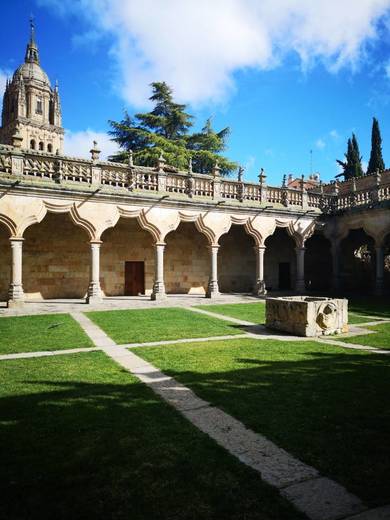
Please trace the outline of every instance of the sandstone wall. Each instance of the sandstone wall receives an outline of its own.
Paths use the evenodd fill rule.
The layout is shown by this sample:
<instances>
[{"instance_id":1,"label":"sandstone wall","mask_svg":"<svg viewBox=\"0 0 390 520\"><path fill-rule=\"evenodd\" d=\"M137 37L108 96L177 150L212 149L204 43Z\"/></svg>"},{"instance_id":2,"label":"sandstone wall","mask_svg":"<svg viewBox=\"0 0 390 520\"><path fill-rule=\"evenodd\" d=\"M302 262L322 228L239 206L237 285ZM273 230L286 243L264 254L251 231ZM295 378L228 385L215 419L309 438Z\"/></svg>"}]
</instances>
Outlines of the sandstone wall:
<instances>
[{"instance_id":1,"label":"sandstone wall","mask_svg":"<svg viewBox=\"0 0 390 520\"><path fill-rule=\"evenodd\" d=\"M222 236L219 242L220 246L218 257L218 266L219 288L221 292L252 292L255 284L256 276L256 258L254 249L255 243L253 238L246 233L243 226L233 225L227 234Z\"/></svg>"},{"instance_id":2,"label":"sandstone wall","mask_svg":"<svg viewBox=\"0 0 390 520\"><path fill-rule=\"evenodd\" d=\"M5 227L0 225L0 301L4 301L8 299L8 290L10 281L11 269L11 249L9 239L9 235Z\"/></svg>"},{"instance_id":3,"label":"sandstone wall","mask_svg":"<svg viewBox=\"0 0 390 520\"><path fill-rule=\"evenodd\" d=\"M150 294L153 288L154 270L154 252L153 239L150 233L141 228L136 219L129 219L121 218L114 228L110 228L102 234L101 259L101 287L106 296L116 296L125 294L125 261L140 261L144 262L145 277L145 293Z\"/></svg>"},{"instance_id":4,"label":"sandstone wall","mask_svg":"<svg viewBox=\"0 0 390 520\"><path fill-rule=\"evenodd\" d=\"M65 214L52 214L48 213L40 224L36 224L27 229L24 235L23 252L23 286L27 298L81 298L85 296L89 282L90 260L90 248L87 235L81 228L72 223L69 216Z\"/></svg>"},{"instance_id":5,"label":"sandstone wall","mask_svg":"<svg viewBox=\"0 0 390 520\"><path fill-rule=\"evenodd\" d=\"M164 269L165 284L167 293L205 294L207 289L210 270L210 253L208 249L208 242L206 237L198 231L193 223L181 223L177 229L167 235L165 252Z\"/></svg>"}]
</instances>

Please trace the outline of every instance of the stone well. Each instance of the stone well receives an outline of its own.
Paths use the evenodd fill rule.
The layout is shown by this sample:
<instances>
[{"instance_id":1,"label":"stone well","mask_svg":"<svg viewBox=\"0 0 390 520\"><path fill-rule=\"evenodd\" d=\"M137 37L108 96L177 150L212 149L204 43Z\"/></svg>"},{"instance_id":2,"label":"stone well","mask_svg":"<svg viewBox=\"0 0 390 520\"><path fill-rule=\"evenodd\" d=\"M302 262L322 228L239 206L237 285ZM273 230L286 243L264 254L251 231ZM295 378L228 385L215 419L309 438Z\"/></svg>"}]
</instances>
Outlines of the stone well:
<instances>
[{"instance_id":1,"label":"stone well","mask_svg":"<svg viewBox=\"0 0 390 520\"><path fill-rule=\"evenodd\" d=\"M339 299L319 297L295 296L291 297L272 297L266 298L266 326L269 328L283 331L291 333L295 335L311 337L334 334L338 334L348 332L348 300L344 299Z\"/></svg>"}]
</instances>

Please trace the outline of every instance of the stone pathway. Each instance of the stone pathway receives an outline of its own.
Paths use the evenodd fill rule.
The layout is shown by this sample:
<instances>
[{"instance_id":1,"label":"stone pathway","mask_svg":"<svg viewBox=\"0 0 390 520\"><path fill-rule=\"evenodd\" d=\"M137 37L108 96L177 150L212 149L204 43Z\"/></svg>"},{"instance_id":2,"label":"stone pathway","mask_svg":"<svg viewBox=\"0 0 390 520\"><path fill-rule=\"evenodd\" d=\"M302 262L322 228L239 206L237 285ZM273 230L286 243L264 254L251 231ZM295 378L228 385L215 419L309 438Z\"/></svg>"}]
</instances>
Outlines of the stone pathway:
<instances>
[{"instance_id":1,"label":"stone pathway","mask_svg":"<svg viewBox=\"0 0 390 520\"><path fill-rule=\"evenodd\" d=\"M354 496L338 483L320 475L316 469L303 463L263 436L248 429L242 423L226 413L195 395L191 390L167 375L123 346L118 346L95 324L83 313L72 313L73 318L76 319L93 342L115 361L134 375L177 410L201 431L207 434L242 462L259 472L264 481L280 490L281 495L290 501L311 520L335 520L349 517L367 509L358 497Z\"/></svg>"}]
</instances>

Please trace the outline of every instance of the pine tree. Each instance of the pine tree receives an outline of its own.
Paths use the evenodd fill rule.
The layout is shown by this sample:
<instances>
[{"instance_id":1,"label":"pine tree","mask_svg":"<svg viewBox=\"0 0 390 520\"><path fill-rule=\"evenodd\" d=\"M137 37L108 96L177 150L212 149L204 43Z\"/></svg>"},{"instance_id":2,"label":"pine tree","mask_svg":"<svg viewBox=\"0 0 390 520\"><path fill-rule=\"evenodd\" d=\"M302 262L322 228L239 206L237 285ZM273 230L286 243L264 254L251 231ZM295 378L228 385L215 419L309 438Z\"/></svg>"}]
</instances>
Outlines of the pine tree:
<instances>
[{"instance_id":1,"label":"pine tree","mask_svg":"<svg viewBox=\"0 0 390 520\"><path fill-rule=\"evenodd\" d=\"M370 158L367 171L367 174L374 174L377 170L382 171L385 169L385 166L382 154L382 142L380 130L378 121L374 116L372 125L371 144L371 151Z\"/></svg>"},{"instance_id":2,"label":"pine tree","mask_svg":"<svg viewBox=\"0 0 390 520\"><path fill-rule=\"evenodd\" d=\"M345 161L337 160L337 163L341 165L344 171L339 175L343 175L345 180L363 175L363 171L361 163L362 157L361 158L357 140L355 135L353 132L352 138L348 139L347 150L345 154Z\"/></svg>"},{"instance_id":3,"label":"pine tree","mask_svg":"<svg viewBox=\"0 0 390 520\"><path fill-rule=\"evenodd\" d=\"M152 111L147 113L139 113L132 117L126 112L123 121L109 121L111 128L109 133L122 150L109 159L113 161L125 162L131 149L133 153L133 158L136 164L147 166L155 166L159 156L162 152L167 164L181 170L187 170L190 158L192 159L193 171L201 173L210 173L214 165L218 162L222 175L228 175L236 169L237 165L220 154L226 148L226 140L230 131L228 127L218 132L214 132L209 119L200 133L188 134L192 124L193 116L186 112L186 105L176 103L173 98L173 93L170 87L164 82L158 83L151 83L152 93L150 99L154 105Z\"/></svg>"}]
</instances>

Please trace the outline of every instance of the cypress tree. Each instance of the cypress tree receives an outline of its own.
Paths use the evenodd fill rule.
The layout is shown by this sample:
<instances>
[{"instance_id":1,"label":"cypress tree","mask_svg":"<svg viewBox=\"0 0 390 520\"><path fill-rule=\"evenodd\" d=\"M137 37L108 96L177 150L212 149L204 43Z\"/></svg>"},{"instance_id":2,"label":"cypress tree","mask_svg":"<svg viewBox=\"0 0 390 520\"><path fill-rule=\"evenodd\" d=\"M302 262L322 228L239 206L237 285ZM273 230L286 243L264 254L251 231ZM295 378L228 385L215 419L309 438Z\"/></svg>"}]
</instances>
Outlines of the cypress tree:
<instances>
[{"instance_id":1,"label":"cypress tree","mask_svg":"<svg viewBox=\"0 0 390 520\"><path fill-rule=\"evenodd\" d=\"M371 153L367 171L367 174L374 174L377 170L382 171L385 169L385 166L382 154L382 142L380 130L378 121L374 116L372 125L371 144Z\"/></svg>"},{"instance_id":2,"label":"cypress tree","mask_svg":"<svg viewBox=\"0 0 390 520\"><path fill-rule=\"evenodd\" d=\"M355 135L353 132L352 138L348 139L347 150L345 154L345 161L337 160L337 163L341 165L343 169L343 173L339 174L344 176L344 180L347 180L353 177L358 177L363 175L363 171L361 163L361 158L358 143Z\"/></svg>"}]
</instances>

